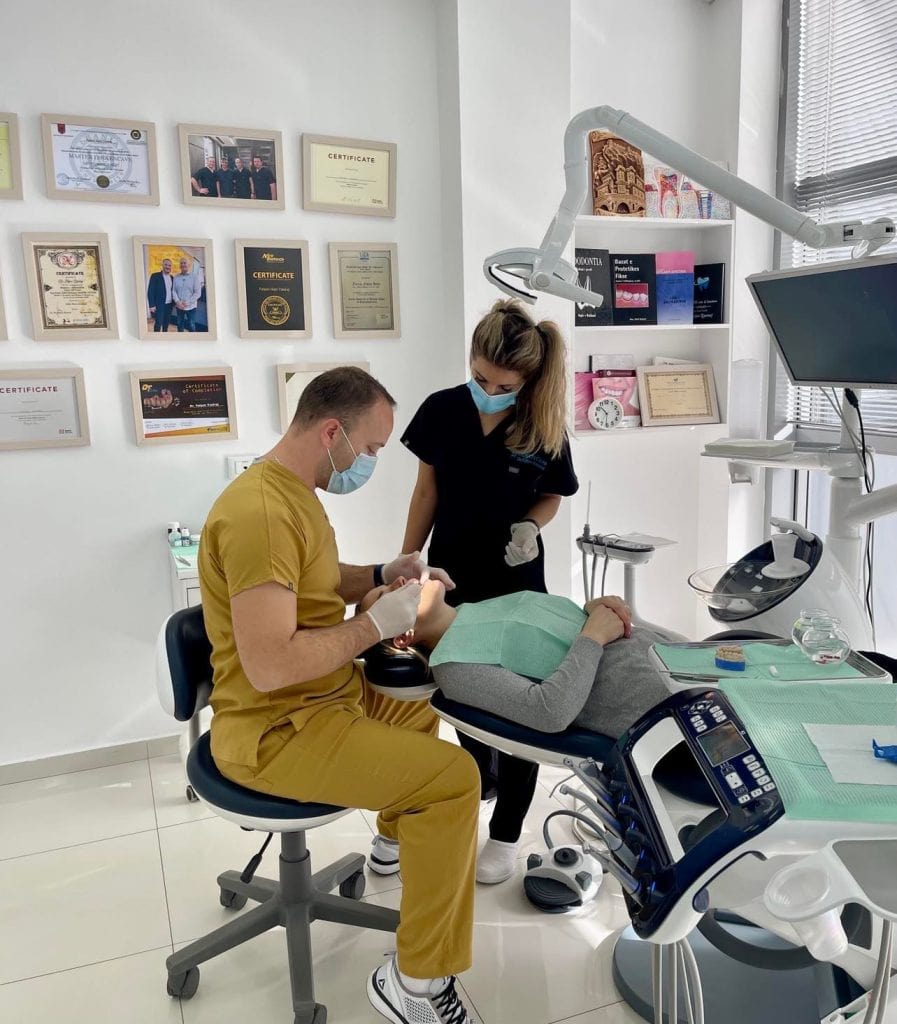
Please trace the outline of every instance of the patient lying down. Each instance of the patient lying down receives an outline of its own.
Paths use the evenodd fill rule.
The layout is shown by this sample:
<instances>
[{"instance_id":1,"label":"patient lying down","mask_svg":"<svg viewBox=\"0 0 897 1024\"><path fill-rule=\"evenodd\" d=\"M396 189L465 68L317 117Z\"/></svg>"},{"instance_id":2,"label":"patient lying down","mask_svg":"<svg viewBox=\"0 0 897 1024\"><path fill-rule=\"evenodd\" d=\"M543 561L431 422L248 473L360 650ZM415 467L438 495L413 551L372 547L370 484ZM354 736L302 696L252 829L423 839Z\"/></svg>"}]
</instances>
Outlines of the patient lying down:
<instances>
[{"instance_id":1,"label":"patient lying down","mask_svg":"<svg viewBox=\"0 0 897 1024\"><path fill-rule=\"evenodd\" d=\"M583 612L565 598L527 592L451 608L444 600L444 586L433 579L424 584L412 643L431 652L430 664L436 685L450 698L543 732L559 732L572 725L616 738L669 693L660 674L649 659L649 646L665 638L651 630L632 626L629 608L616 596L589 601ZM367 610L388 587L380 587L370 591L359 605L359 611ZM397 645L406 646L409 638L396 638Z\"/></svg>"}]
</instances>

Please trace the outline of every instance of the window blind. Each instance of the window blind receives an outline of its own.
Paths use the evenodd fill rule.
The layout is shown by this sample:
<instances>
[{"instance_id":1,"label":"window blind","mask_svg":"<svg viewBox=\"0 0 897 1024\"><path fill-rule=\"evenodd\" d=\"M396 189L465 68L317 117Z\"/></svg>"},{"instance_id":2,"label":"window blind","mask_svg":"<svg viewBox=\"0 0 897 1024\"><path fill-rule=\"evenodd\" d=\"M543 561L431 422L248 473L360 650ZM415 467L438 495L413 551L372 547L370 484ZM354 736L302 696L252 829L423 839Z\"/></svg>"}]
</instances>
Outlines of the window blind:
<instances>
[{"instance_id":1,"label":"window blind","mask_svg":"<svg viewBox=\"0 0 897 1024\"><path fill-rule=\"evenodd\" d=\"M788 53L782 162L783 200L819 222L897 217L897 4L892 0L785 0L788 19ZM784 368L778 362L775 394L777 423L837 427L836 416L818 388L795 388L788 380ZM867 432L897 436L897 390L865 390L858 392ZM802 266L849 258L849 249L815 250L785 238L778 257L781 266Z\"/></svg>"}]
</instances>

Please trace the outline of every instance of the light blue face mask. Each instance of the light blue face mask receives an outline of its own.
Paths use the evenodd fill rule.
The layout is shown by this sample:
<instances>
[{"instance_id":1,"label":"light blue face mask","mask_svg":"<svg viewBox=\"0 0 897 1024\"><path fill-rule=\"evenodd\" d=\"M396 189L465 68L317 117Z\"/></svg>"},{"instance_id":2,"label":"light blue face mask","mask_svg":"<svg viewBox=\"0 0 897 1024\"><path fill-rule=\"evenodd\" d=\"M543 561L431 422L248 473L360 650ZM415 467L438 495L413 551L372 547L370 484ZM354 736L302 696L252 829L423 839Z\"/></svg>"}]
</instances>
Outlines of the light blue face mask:
<instances>
[{"instance_id":1,"label":"light blue face mask","mask_svg":"<svg viewBox=\"0 0 897 1024\"><path fill-rule=\"evenodd\" d=\"M355 457L351 465L343 471L337 471L329 449L328 453L333 471L326 487L327 492L341 495L350 493L356 490L369 480L373 473L377 463L377 457L363 453L356 453L343 428L340 428L345 439Z\"/></svg>"},{"instance_id":2,"label":"light blue face mask","mask_svg":"<svg viewBox=\"0 0 897 1024\"><path fill-rule=\"evenodd\" d=\"M505 411L517 403L518 391L505 394L489 395L475 379L471 378L466 382L477 408L481 413L490 414Z\"/></svg>"}]
</instances>

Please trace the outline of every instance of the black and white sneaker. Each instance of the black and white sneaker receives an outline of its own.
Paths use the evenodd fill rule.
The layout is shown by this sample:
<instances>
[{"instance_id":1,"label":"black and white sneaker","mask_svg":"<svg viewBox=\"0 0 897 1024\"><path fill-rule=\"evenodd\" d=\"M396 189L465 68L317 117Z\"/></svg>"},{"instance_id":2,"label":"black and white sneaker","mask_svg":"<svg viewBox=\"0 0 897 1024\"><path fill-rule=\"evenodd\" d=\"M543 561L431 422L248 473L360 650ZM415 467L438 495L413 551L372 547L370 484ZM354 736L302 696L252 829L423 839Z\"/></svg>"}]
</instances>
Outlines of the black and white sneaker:
<instances>
[{"instance_id":1,"label":"black and white sneaker","mask_svg":"<svg viewBox=\"0 0 897 1024\"><path fill-rule=\"evenodd\" d=\"M391 875L396 873L400 870L399 855L399 843L388 839L378 834L372 842L372 846L368 861L368 865L372 871L381 875Z\"/></svg>"},{"instance_id":2,"label":"black and white sneaker","mask_svg":"<svg viewBox=\"0 0 897 1024\"><path fill-rule=\"evenodd\" d=\"M475 1020L469 1015L456 990L455 977L451 976L436 979L431 983L429 992L422 994L412 993L402 984L396 964L396 957L392 954L387 962L375 970L369 978L367 989L369 1001L380 1014L395 1024L476 1024Z\"/></svg>"}]
</instances>

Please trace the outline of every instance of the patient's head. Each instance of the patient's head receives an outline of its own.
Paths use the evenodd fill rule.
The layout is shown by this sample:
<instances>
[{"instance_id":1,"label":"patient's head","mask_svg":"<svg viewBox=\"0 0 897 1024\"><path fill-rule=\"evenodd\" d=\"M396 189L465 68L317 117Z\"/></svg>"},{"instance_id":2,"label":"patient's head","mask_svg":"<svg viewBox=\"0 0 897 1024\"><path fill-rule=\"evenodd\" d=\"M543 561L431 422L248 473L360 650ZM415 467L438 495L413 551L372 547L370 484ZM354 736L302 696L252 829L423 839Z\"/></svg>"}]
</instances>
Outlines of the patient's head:
<instances>
[{"instance_id":1,"label":"patient's head","mask_svg":"<svg viewBox=\"0 0 897 1024\"><path fill-rule=\"evenodd\" d=\"M440 580L431 579L422 585L420 602L414 629L414 643L420 642L432 649L439 640L454 618L455 611L445 603L445 586ZM403 576L392 583L373 588L360 601L357 606L357 612L362 613L370 609L379 597L404 585L407 581Z\"/></svg>"}]
</instances>

